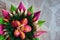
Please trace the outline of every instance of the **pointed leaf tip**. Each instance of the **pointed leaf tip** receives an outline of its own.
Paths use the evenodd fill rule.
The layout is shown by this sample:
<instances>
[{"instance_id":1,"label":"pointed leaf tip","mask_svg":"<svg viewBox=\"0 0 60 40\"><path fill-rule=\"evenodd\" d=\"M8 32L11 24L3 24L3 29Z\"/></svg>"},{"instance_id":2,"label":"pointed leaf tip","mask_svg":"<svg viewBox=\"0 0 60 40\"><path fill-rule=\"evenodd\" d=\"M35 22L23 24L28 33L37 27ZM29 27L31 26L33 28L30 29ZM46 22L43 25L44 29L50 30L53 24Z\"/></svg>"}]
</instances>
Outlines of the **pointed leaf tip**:
<instances>
[{"instance_id":1,"label":"pointed leaf tip","mask_svg":"<svg viewBox=\"0 0 60 40\"><path fill-rule=\"evenodd\" d=\"M4 36L2 35L0 35L0 40L6 40Z\"/></svg>"},{"instance_id":2,"label":"pointed leaf tip","mask_svg":"<svg viewBox=\"0 0 60 40\"><path fill-rule=\"evenodd\" d=\"M33 38L33 40L40 40L40 38Z\"/></svg>"},{"instance_id":3,"label":"pointed leaf tip","mask_svg":"<svg viewBox=\"0 0 60 40\"><path fill-rule=\"evenodd\" d=\"M17 10L17 8L13 5L11 5L10 11L12 12Z\"/></svg>"},{"instance_id":4,"label":"pointed leaf tip","mask_svg":"<svg viewBox=\"0 0 60 40\"><path fill-rule=\"evenodd\" d=\"M3 24L4 23L3 18L0 17L0 24Z\"/></svg>"},{"instance_id":5,"label":"pointed leaf tip","mask_svg":"<svg viewBox=\"0 0 60 40\"><path fill-rule=\"evenodd\" d=\"M34 13L33 6L32 6L30 7L29 7L27 11L31 13L32 15Z\"/></svg>"},{"instance_id":6,"label":"pointed leaf tip","mask_svg":"<svg viewBox=\"0 0 60 40\"><path fill-rule=\"evenodd\" d=\"M19 10L23 9L24 12L26 9L21 1L18 7Z\"/></svg>"},{"instance_id":7,"label":"pointed leaf tip","mask_svg":"<svg viewBox=\"0 0 60 40\"><path fill-rule=\"evenodd\" d=\"M45 21L43 20L39 20L38 23L38 25L42 26L44 22L45 24Z\"/></svg>"},{"instance_id":8,"label":"pointed leaf tip","mask_svg":"<svg viewBox=\"0 0 60 40\"><path fill-rule=\"evenodd\" d=\"M40 15L40 12L42 11L37 11L39 12L34 13L34 17L33 20L34 22L37 21Z\"/></svg>"},{"instance_id":9,"label":"pointed leaf tip","mask_svg":"<svg viewBox=\"0 0 60 40\"><path fill-rule=\"evenodd\" d=\"M31 16L31 13L29 12L27 12L27 16Z\"/></svg>"}]
</instances>

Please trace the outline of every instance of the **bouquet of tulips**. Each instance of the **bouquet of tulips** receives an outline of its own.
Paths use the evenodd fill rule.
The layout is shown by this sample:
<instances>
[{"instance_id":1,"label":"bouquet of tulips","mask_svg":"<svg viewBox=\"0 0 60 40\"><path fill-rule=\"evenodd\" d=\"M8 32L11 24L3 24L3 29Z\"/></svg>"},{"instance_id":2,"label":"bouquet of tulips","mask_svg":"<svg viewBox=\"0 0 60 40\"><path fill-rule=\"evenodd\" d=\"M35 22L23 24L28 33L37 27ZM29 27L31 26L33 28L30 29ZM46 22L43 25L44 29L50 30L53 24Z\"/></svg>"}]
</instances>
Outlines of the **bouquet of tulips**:
<instances>
[{"instance_id":1,"label":"bouquet of tulips","mask_svg":"<svg viewBox=\"0 0 60 40\"><path fill-rule=\"evenodd\" d=\"M46 21L40 20L38 20L40 15L41 11L35 12L34 14L33 7L32 6L27 9L25 8L22 2L21 1L17 9L15 6L11 5L10 11L9 11L2 9L2 11L3 17L0 17L0 40L41 40L37 37L44 33L47 31L43 31L37 30L39 28L36 28L40 26Z\"/></svg>"}]
</instances>

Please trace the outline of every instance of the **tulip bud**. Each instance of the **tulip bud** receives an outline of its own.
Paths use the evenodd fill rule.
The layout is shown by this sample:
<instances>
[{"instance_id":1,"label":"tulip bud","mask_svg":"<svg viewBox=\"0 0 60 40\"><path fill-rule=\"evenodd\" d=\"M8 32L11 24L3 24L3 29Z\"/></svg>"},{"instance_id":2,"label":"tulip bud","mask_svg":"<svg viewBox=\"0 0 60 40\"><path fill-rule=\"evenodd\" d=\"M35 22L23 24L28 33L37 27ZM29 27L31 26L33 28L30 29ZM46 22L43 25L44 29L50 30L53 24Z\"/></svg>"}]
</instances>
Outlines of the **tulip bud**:
<instances>
[{"instance_id":1,"label":"tulip bud","mask_svg":"<svg viewBox=\"0 0 60 40\"><path fill-rule=\"evenodd\" d=\"M16 21L14 19L11 23L13 27L17 27L18 25Z\"/></svg>"},{"instance_id":2,"label":"tulip bud","mask_svg":"<svg viewBox=\"0 0 60 40\"><path fill-rule=\"evenodd\" d=\"M26 13L28 14L26 15L31 16L31 13L29 12Z\"/></svg>"},{"instance_id":3,"label":"tulip bud","mask_svg":"<svg viewBox=\"0 0 60 40\"><path fill-rule=\"evenodd\" d=\"M34 16L33 20L34 22L37 21L40 15L40 11L39 11L35 13L34 12Z\"/></svg>"},{"instance_id":4,"label":"tulip bud","mask_svg":"<svg viewBox=\"0 0 60 40\"><path fill-rule=\"evenodd\" d=\"M43 34L43 33L47 33L47 31L39 31L35 32L35 33L33 37L35 38Z\"/></svg>"},{"instance_id":5,"label":"tulip bud","mask_svg":"<svg viewBox=\"0 0 60 40\"><path fill-rule=\"evenodd\" d=\"M9 12L6 10L2 9L2 13L4 17L4 18L9 19Z\"/></svg>"},{"instance_id":6,"label":"tulip bud","mask_svg":"<svg viewBox=\"0 0 60 40\"><path fill-rule=\"evenodd\" d=\"M26 9L21 1L18 7L19 10L23 9L24 12Z\"/></svg>"},{"instance_id":7,"label":"tulip bud","mask_svg":"<svg viewBox=\"0 0 60 40\"><path fill-rule=\"evenodd\" d=\"M24 12L22 8L21 10L21 14Z\"/></svg>"},{"instance_id":8,"label":"tulip bud","mask_svg":"<svg viewBox=\"0 0 60 40\"><path fill-rule=\"evenodd\" d=\"M13 14L9 13L10 16L13 17Z\"/></svg>"}]
</instances>

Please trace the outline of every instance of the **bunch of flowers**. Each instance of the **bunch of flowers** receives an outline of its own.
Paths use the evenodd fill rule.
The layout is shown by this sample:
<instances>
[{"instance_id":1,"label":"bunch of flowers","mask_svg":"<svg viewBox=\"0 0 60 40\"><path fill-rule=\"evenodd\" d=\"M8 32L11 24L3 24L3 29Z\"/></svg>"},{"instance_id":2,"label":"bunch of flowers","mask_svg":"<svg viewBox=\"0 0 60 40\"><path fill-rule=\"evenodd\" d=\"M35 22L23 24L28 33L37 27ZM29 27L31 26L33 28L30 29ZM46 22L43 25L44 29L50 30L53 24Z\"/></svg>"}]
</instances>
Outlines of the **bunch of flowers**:
<instances>
[{"instance_id":1,"label":"bunch of flowers","mask_svg":"<svg viewBox=\"0 0 60 40\"><path fill-rule=\"evenodd\" d=\"M43 31L37 30L37 28L38 30L37 25L40 26L46 21L38 20L38 19L40 15L40 11L34 13L33 8L32 6L27 9L25 8L22 2L21 1L17 9L15 6L11 5L10 12L6 10L2 9L2 13L4 17L5 18L0 17L0 36L1 40L39 40L38 37L39 36L44 33L47 31Z\"/></svg>"}]
</instances>

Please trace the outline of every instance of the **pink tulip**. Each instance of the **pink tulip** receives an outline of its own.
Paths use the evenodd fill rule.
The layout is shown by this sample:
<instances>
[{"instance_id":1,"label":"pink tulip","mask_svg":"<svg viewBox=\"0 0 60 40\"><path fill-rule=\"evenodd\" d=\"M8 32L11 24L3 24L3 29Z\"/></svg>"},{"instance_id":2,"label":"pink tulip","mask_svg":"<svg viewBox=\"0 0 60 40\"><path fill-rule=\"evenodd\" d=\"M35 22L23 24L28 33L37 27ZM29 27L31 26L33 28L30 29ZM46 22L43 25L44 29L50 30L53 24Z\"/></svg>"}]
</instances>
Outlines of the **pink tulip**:
<instances>
[{"instance_id":1,"label":"pink tulip","mask_svg":"<svg viewBox=\"0 0 60 40\"><path fill-rule=\"evenodd\" d=\"M2 13L4 17L4 18L9 19L9 12L6 10L2 9Z\"/></svg>"},{"instance_id":2,"label":"pink tulip","mask_svg":"<svg viewBox=\"0 0 60 40\"><path fill-rule=\"evenodd\" d=\"M39 11L35 13L34 12L34 16L33 20L34 22L37 21L40 15L40 11Z\"/></svg>"},{"instance_id":3,"label":"pink tulip","mask_svg":"<svg viewBox=\"0 0 60 40\"><path fill-rule=\"evenodd\" d=\"M36 38L44 33L46 33L46 31L37 31L34 35L33 37Z\"/></svg>"},{"instance_id":4,"label":"pink tulip","mask_svg":"<svg viewBox=\"0 0 60 40\"><path fill-rule=\"evenodd\" d=\"M3 28L4 30L4 26L0 24L0 35L3 35L4 33Z\"/></svg>"},{"instance_id":5,"label":"pink tulip","mask_svg":"<svg viewBox=\"0 0 60 40\"><path fill-rule=\"evenodd\" d=\"M24 12L26 9L21 1L18 7L18 9L21 11L22 8Z\"/></svg>"}]
</instances>

